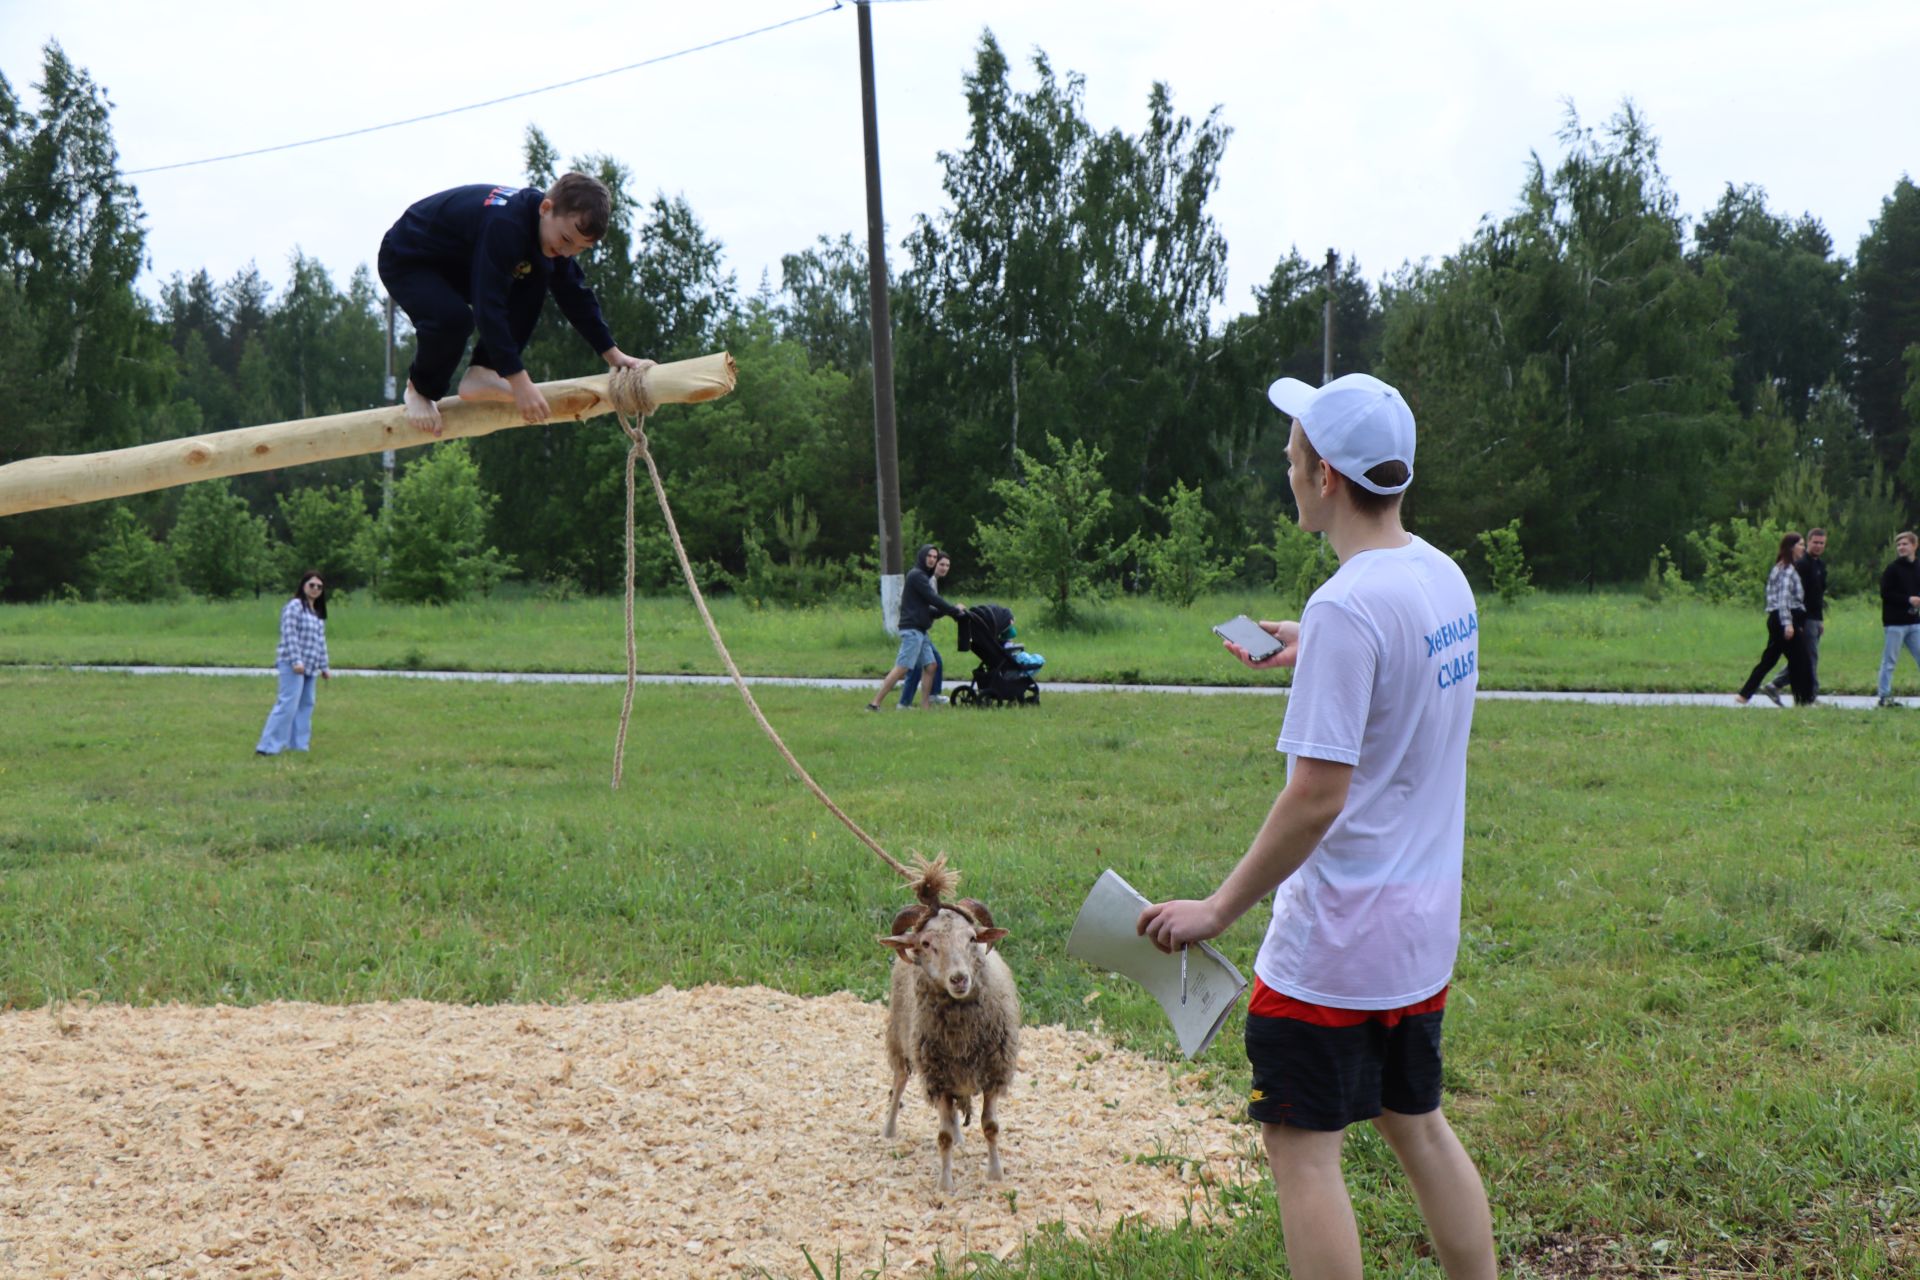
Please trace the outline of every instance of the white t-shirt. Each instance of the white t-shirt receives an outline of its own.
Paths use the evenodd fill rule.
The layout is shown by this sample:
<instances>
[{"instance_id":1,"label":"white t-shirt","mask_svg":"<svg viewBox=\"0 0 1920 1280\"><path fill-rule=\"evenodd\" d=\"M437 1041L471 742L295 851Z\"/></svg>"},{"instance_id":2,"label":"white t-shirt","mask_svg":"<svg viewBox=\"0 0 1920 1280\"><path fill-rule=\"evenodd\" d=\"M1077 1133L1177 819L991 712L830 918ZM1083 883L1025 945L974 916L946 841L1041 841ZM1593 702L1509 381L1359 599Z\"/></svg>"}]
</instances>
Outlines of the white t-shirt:
<instances>
[{"instance_id":1,"label":"white t-shirt","mask_svg":"<svg viewBox=\"0 0 1920 1280\"><path fill-rule=\"evenodd\" d=\"M1310 1003L1357 1009L1393 1009L1429 998L1449 982L1458 948L1464 828L1466 755L1477 684L1477 614L1474 596L1457 564L1416 536L1403 548L1364 551L1350 558L1310 599L1301 616L1300 656L1278 744L1290 771L1299 755L1356 766L1345 806L1313 853L1276 892L1274 914L1254 967L1273 990Z\"/></svg>"}]
</instances>

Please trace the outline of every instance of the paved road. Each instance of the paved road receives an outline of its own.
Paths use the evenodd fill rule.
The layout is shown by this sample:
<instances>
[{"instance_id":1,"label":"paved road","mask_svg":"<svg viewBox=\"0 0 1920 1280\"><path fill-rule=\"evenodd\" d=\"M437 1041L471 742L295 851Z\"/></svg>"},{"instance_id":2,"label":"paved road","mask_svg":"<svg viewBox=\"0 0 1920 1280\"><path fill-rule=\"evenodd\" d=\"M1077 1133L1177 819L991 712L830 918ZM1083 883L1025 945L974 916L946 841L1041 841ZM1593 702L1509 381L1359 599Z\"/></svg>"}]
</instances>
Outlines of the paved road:
<instances>
[{"instance_id":1,"label":"paved road","mask_svg":"<svg viewBox=\"0 0 1920 1280\"><path fill-rule=\"evenodd\" d=\"M1739 708L1730 694L1480 690L1478 699L1630 705L1678 705L1723 707L1738 710L1775 711L1771 703L1757 696L1749 707ZM575 684L620 684L625 674L476 672L354 669L334 669L335 676L493 683ZM1180 694L1206 696L1285 696L1287 689L1276 686L1205 686L1150 684L1085 683L1046 680L1042 687L1047 694ZM272 668L166 666L75 665L69 670L148 675L176 675L272 677ZM873 678L758 677L745 677L751 686L782 686L870 691L877 683ZM731 685L729 677L697 674L642 674L637 681L647 684ZM1829 695L1820 699L1823 706L1857 710L1874 708L1875 698L1864 695Z\"/></svg>"}]
</instances>

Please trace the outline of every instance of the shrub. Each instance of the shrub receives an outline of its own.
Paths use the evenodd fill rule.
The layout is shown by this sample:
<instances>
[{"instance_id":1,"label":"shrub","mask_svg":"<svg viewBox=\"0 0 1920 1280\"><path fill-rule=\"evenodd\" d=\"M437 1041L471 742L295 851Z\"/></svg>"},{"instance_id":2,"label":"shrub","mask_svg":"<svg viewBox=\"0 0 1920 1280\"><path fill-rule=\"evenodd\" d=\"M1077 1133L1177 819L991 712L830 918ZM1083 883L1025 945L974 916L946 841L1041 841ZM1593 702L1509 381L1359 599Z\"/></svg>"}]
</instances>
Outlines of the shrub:
<instances>
[{"instance_id":1,"label":"shrub","mask_svg":"<svg viewBox=\"0 0 1920 1280\"><path fill-rule=\"evenodd\" d=\"M1308 534L1312 541L1312 552L1299 563L1292 585L1292 593L1303 609L1306 601L1340 568L1337 557L1329 540L1323 536Z\"/></svg>"},{"instance_id":2,"label":"shrub","mask_svg":"<svg viewBox=\"0 0 1920 1280\"><path fill-rule=\"evenodd\" d=\"M1165 535L1144 537L1139 541L1141 565L1153 596L1184 607L1190 606L1200 595L1233 576L1238 568L1213 554L1211 540L1206 531L1207 516L1199 487L1189 489L1178 480L1164 503L1154 507L1167 521L1168 531Z\"/></svg>"},{"instance_id":3,"label":"shrub","mask_svg":"<svg viewBox=\"0 0 1920 1280\"><path fill-rule=\"evenodd\" d=\"M252 514L245 500L235 494L227 480L197 482L188 487L170 540L180 578L190 589L211 598L228 598L256 591L277 575L266 520Z\"/></svg>"},{"instance_id":4,"label":"shrub","mask_svg":"<svg viewBox=\"0 0 1920 1280\"><path fill-rule=\"evenodd\" d=\"M787 511L774 511L774 539L786 553L784 561L777 561L758 528L743 531L744 573L721 575L753 607L770 603L812 605L837 596L869 574L858 556L841 561L813 559L808 553L818 540L819 518L807 507L804 497L795 494Z\"/></svg>"},{"instance_id":5,"label":"shrub","mask_svg":"<svg viewBox=\"0 0 1920 1280\"><path fill-rule=\"evenodd\" d=\"M172 553L152 536L143 522L125 507L116 507L108 516L106 538L88 558L87 567L100 599L141 603L168 598L178 591L177 571Z\"/></svg>"},{"instance_id":6,"label":"shrub","mask_svg":"<svg viewBox=\"0 0 1920 1280\"><path fill-rule=\"evenodd\" d=\"M1692 598L1695 593L1693 585L1685 581L1669 548L1662 543L1656 556L1650 560L1647 574L1643 584L1643 593L1648 600L1658 602L1668 599L1683 600Z\"/></svg>"},{"instance_id":7,"label":"shrub","mask_svg":"<svg viewBox=\"0 0 1920 1280\"><path fill-rule=\"evenodd\" d=\"M1274 546L1256 545L1250 549L1253 554L1266 557L1273 565L1273 584L1278 594L1287 595L1298 593L1305 588L1299 599L1303 602L1332 572L1332 557L1325 545L1325 539L1302 529L1294 519L1282 512L1274 522Z\"/></svg>"},{"instance_id":8,"label":"shrub","mask_svg":"<svg viewBox=\"0 0 1920 1280\"><path fill-rule=\"evenodd\" d=\"M1516 517L1505 526L1480 533L1478 539L1488 563L1494 588L1503 602L1511 604L1531 594L1534 589L1519 537L1520 518Z\"/></svg>"},{"instance_id":9,"label":"shrub","mask_svg":"<svg viewBox=\"0 0 1920 1280\"><path fill-rule=\"evenodd\" d=\"M1112 500L1098 467L1105 453L1078 440L1068 447L1050 434L1045 438L1056 461L1049 464L1016 449L1020 478L993 481L991 492L1005 504L1000 520L976 524L975 541L983 562L1010 589L1037 593L1048 602L1052 620L1066 623L1074 618L1073 601L1088 594L1101 573L1115 565L1126 552L1108 541L1096 547L1092 540L1111 510Z\"/></svg>"},{"instance_id":10,"label":"shrub","mask_svg":"<svg viewBox=\"0 0 1920 1280\"><path fill-rule=\"evenodd\" d=\"M1689 547L1702 564L1698 592L1709 601L1728 603L1758 601L1763 594L1766 577L1777 555L1779 543L1786 530L1771 519L1756 523L1738 518L1686 535Z\"/></svg>"},{"instance_id":11,"label":"shrub","mask_svg":"<svg viewBox=\"0 0 1920 1280\"><path fill-rule=\"evenodd\" d=\"M457 602L476 590L487 592L511 569L511 562L485 540L486 523L496 499L481 488L477 466L463 440L432 446L426 457L414 463L394 485L390 516L380 536L383 567L378 591L385 598L435 603Z\"/></svg>"},{"instance_id":12,"label":"shrub","mask_svg":"<svg viewBox=\"0 0 1920 1280\"><path fill-rule=\"evenodd\" d=\"M276 500L288 533L288 547L293 565L291 574L318 569L333 590L349 591L365 585L372 577L378 554L374 522L358 492L329 485L283 493Z\"/></svg>"}]
</instances>

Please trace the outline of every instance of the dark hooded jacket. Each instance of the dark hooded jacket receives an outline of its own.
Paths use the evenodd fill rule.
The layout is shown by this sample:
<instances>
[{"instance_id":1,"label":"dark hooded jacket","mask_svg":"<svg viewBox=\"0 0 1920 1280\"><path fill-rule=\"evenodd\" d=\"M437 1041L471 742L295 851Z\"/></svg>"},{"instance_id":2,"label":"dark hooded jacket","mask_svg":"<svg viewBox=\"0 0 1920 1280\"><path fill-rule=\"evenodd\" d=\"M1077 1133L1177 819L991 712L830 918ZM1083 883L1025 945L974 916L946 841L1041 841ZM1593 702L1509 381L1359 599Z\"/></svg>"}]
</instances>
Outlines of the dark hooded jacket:
<instances>
[{"instance_id":1,"label":"dark hooded jacket","mask_svg":"<svg viewBox=\"0 0 1920 1280\"><path fill-rule=\"evenodd\" d=\"M959 617L963 611L940 596L934 586L931 576L924 567L926 553L933 548L933 544L923 544L916 552L912 566L905 578L899 610L898 627L924 632L928 630L937 616Z\"/></svg>"}]
</instances>

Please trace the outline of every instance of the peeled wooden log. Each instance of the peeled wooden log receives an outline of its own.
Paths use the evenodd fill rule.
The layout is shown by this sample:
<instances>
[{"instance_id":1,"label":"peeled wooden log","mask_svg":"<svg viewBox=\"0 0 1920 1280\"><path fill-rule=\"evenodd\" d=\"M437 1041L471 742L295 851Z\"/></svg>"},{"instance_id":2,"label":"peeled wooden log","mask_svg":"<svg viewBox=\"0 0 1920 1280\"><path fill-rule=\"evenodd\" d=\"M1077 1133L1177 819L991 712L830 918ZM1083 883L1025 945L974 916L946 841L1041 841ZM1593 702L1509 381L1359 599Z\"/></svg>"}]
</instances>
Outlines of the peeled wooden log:
<instances>
[{"instance_id":1,"label":"peeled wooden log","mask_svg":"<svg viewBox=\"0 0 1920 1280\"><path fill-rule=\"evenodd\" d=\"M409 423L400 405L283 423L260 425L105 452L28 459L0 466L0 516L120 497L210 479L479 436L526 425L512 402L468 401L450 397L439 402L444 434L435 438ZM578 421L620 410L631 413L667 404L696 403L719 398L734 389L737 371L729 353L721 352L693 359L652 366L636 375L630 370L539 385L552 410L549 422Z\"/></svg>"}]
</instances>

